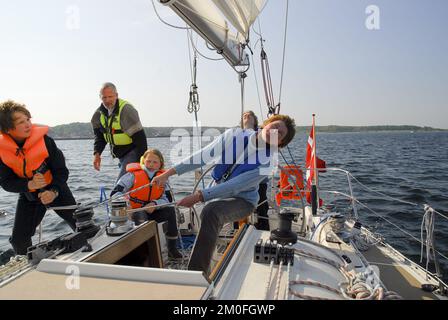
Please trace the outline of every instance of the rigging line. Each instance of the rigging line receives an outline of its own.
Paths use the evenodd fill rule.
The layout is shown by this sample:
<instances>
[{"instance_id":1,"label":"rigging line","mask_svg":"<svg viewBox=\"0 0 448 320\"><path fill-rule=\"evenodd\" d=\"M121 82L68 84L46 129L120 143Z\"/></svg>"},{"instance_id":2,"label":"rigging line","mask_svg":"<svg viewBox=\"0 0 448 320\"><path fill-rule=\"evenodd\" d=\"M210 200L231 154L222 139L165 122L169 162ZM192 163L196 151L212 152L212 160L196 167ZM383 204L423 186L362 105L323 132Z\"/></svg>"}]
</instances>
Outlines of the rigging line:
<instances>
[{"instance_id":1,"label":"rigging line","mask_svg":"<svg viewBox=\"0 0 448 320\"><path fill-rule=\"evenodd\" d=\"M281 259L279 264L277 276L277 280L275 288L274 296L274 300L278 300L278 298L280 290L280 285L283 272L282 273L283 259Z\"/></svg>"},{"instance_id":2,"label":"rigging line","mask_svg":"<svg viewBox=\"0 0 448 320\"><path fill-rule=\"evenodd\" d=\"M286 159L281 150L279 150L279 152L281 155L286 164L289 166L291 165ZM298 167L294 160L295 159L291 156L292 162L296 167ZM289 154L291 155L291 153Z\"/></svg>"},{"instance_id":3,"label":"rigging line","mask_svg":"<svg viewBox=\"0 0 448 320\"><path fill-rule=\"evenodd\" d=\"M259 38L261 48L260 57L262 76L266 101L268 109L268 117L271 113L271 110L273 106L274 102L273 94L272 90L272 84L269 84L270 80L269 66L268 64L266 52L264 50L263 39L261 29L260 19L258 17L258 22L260 31L259 35L260 39ZM257 42L255 45L259 42L257 40ZM270 88L267 87L271 86ZM269 79L266 78L268 77Z\"/></svg>"},{"instance_id":4,"label":"rigging line","mask_svg":"<svg viewBox=\"0 0 448 320\"><path fill-rule=\"evenodd\" d=\"M264 119L261 101L259 86L258 79L256 71L254 59L253 55L253 51L251 55L251 56L253 68L255 83L256 83L257 95L259 106L261 118L264 122ZM258 33L255 29L253 24L252 27L252 28L255 34L259 35L259 39L255 42L254 46L254 50L256 50L256 47L259 41L262 43L263 39L261 34L261 30L260 19L258 16L257 20L259 25L260 33Z\"/></svg>"},{"instance_id":5,"label":"rigging line","mask_svg":"<svg viewBox=\"0 0 448 320\"><path fill-rule=\"evenodd\" d=\"M245 80L244 80L246 77L247 76L245 72L240 72L239 75L240 75L241 91L241 115L240 120L241 118L241 123L243 123L244 106L245 90Z\"/></svg>"},{"instance_id":6,"label":"rigging line","mask_svg":"<svg viewBox=\"0 0 448 320\"><path fill-rule=\"evenodd\" d=\"M193 74L192 63L191 52L192 50L190 44L190 39L189 32L187 29L187 42L189 57L189 63L191 79L191 80L193 84Z\"/></svg>"},{"instance_id":7,"label":"rigging line","mask_svg":"<svg viewBox=\"0 0 448 320\"><path fill-rule=\"evenodd\" d=\"M347 171L350 176L358 183L366 189L372 192L388 198L402 203L414 206L420 206L416 203L410 202L398 199L390 196L381 192L375 190L367 186L362 183L355 177L349 172Z\"/></svg>"},{"instance_id":8,"label":"rigging line","mask_svg":"<svg viewBox=\"0 0 448 320\"><path fill-rule=\"evenodd\" d=\"M284 74L285 56L286 50L287 36L288 22L289 4L289 0L287 0L286 4L285 23L284 37L283 52L282 65L280 82L279 97L278 104L280 107L282 93L283 79Z\"/></svg>"},{"instance_id":9,"label":"rigging line","mask_svg":"<svg viewBox=\"0 0 448 320\"><path fill-rule=\"evenodd\" d=\"M254 66L253 70L254 74L255 83L256 83L257 94L259 105L260 112L262 120L264 121L264 119L262 107L260 94L259 87L256 70L254 62L253 54L251 55L252 63Z\"/></svg>"},{"instance_id":10,"label":"rigging line","mask_svg":"<svg viewBox=\"0 0 448 320\"><path fill-rule=\"evenodd\" d=\"M254 44L253 46L253 50L255 51L257 46L261 39L260 37Z\"/></svg>"},{"instance_id":11,"label":"rigging line","mask_svg":"<svg viewBox=\"0 0 448 320\"><path fill-rule=\"evenodd\" d=\"M275 103L273 89L269 63L266 53L263 48L262 50L264 54L265 67L266 71L266 81L265 86L267 86L267 88L265 89L268 101L268 106L273 108L275 107Z\"/></svg>"},{"instance_id":12,"label":"rigging line","mask_svg":"<svg viewBox=\"0 0 448 320\"><path fill-rule=\"evenodd\" d=\"M122 194L118 193L115 194L108 199L104 201L100 202L96 202L94 201L89 203L77 205L76 204L77 208L88 208L86 207L96 208L100 206L105 203L110 203L114 200L122 198L134 192L141 190L150 186L152 186L152 185L151 181L150 183L146 184ZM48 209L54 210L58 209L59 210L64 210L64 209L68 210L72 209L73 206L67 206L65 207L49 207Z\"/></svg>"},{"instance_id":13,"label":"rigging line","mask_svg":"<svg viewBox=\"0 0 448 320\"><path fill-rule=\"evenodd\" d=\"M289 167L290 164L286 159L281 150L279 150L279 152L281 155L283 159L287 166L288 165Z\"/></svg>"},{"instance_id":14,"label":"rigging line","mask_svg":"<svg viewBox=\"0 0 448 320\"><path fill-rule=\"evenodd\" d=\"M200 108L199 97L199 93L198 95L197 88L198 88L196 83L197 75L197 55L195 51L194 53L194 57L192 69L192 76L193 80L192 85L192 96L189 98L194 100L190 102L193 104L192 109L193 112L194 110L195 119L196 133L198 134L198 138L199 150L202 150L202 131L199 129L198 112ZM201 154L201 164L200 169L201 175L203 171L202 158L202 152ZM202 181L202 185L204 189L205 188L205 184L203 179Z\"/></svg>"},{"instance_id":15,"label":"rigging line","mask_svg":"<svg viewBox=\"0 0 448 320\"><path fill-rule=\"evenodd\" d=\"M281 150L279 150L279 152L281 155L283 159L287 166L291 166L291 165L286 159ZM296 182L296 187L297 187L299 191L300 189L297 184ZM303 198L301 195L302 205L303 203ZM282 171L284 169L280 166L279 166ZM288 174L288 176L292 177L291 176L291 175ZM293 159L292 159L293 161L295 160ZM307 190L305 189L304 189L305 191Z\"/></svg>"},{"instance_id":16,"label":"rigging line","mask_svg":"<svg viewBox=\"0 0 448 320\"><path fill-rule=\"evenodd\" d=\"M418 207L422 206L416 203L406 201L396 198L392 197L388 195L375 190L367 186L362 183L355 177L349 172L347 173L358 183L367 190L377 194L385 197L392 200L406 204ZM445 215L433 209L435 213L447 220L448 220L448 216Z\"/></svg>"},{"instance_id":17,"label":"rigging line","mask_svg":"<svg viewBox=\"0 0 448 320\"><path fill-rule=\"evenodd\" d=\"M270 287L271 287L272 277L273 269L275 260L273 259L271 259L269 271L268 281L266 282L265 289L265 294L264 296L266 301L268 299L268 295Z\"/></svg>"},{"instance_id":18,"label":"rigging line","mask_svg":"<svg viewBox=\"0 0 448 320\"><path fill-rule=\"evenodd\" d=\"M434 209L432 210L439 215L447 220L448 220L448 217L443 214L439 212Z\"/></svg>"},{"instance_id":19,"label":"rigging line","mask_svg":"<svg viewBox=\"0 0 448 320\"><path fill-rule=\"evenodd\" d=\"M261 37L261 34L257 32L253 24L252 26L252 31L259 37Z\"/></svg>"},{"instance_id":20,"label":"rigging line","mask_svg":"<svg viewBox=\"0 0 448 320\"><path fill-rule=\"evenodd\" d=\"M205 44L207 48L211 51L216 51L216 49L210 45L206 40L205 43Z\"/></svg>"},{"instance_id":21,"label":"rigging line","mask_svg":"<svg viewBox=\"0 0 448 320\"><path fill-rule=\"evenodd\" d=\"M287 146L286 146L286 147L288 151L288 152L293 164L295 165L293 166L299 167L296 163L293 156L292 155L291 151L288 144ZM317 173L318 175L318 172Z\"/></svg>"},{"instance_id":22,"label":"rigging line","mask_svg":"<svg viewBox=\"0 0 448 320\"><path fill-rule=\"evenodd\" d=\"M422 220L420 237L421 241L421 252L420 263L422 263L424 255L423 253L424 249L423 243L424 233L424 229L426 233L426 241L425 239L426 247L426 271L430 270L429 269L429 262L433 257L431 254L431 249L434 249L433 241L434 225L434 216L430 210L426 210L425 214ZM437 265L437 260L433 259L436 265Z\"/></svg>"},{"instance_id":23,"label":"rigging line","mask_svg":"<svg viewBox=\"0 0 448 320\"><path fill-rule=\"evenodd\" d=\"M208 60L215 61L219 61L224 59L223 57L219 58L212 58L207 56L203 54L198 50L196 45L194 43L192 37L192 31L190 30L191 31L190 40L193 47L196 53L197 53L204 58Z\"/></svg>"},{"instance_id":24,"label":"rigging line","mask_svg":"<svg viewBox=\"0 0 448 320\"><path fill-rule=\"evenodd\" d=\"M154 0L152 0L152 4L155 12L160 21L165 24L173 28L180 29L187 29L187 30L191 28L188 27L181 27L173 25L163 20L159 14L157 10L155 5Z\"/></svg>"},{"instance_id":25,"label":"rigging line","mask_svg":"<svg viewBox=\"0 0 448 320\"><path fill-rule=\"evenodd\" d=\"M381 215L358 200L356 199L352 199L355 201L360 205L374 214L380 218L384 220L390 224L394 226L399 230L407 235L419 243L426 246L426 244L425 244L411 234L401 228L400 227ZM434 252L438 252L437 253L448 261L448 257L438 251L433 249ZM350 196L346 195L347 196L349 197Z\"/></svg>"},{"instance_id":26,"label":"rigging line","mask_svg":"<svg viewBox=\"0 0 448 320\"><path fill-rule=\"evenodd\" d=\"M289 290L291 267L291 261L288 261L287 268L287 278L286 283L287 285L285 287L285 292L284 296L285 300L289 300Z\"/></svg>"},{"instance_id":27,"label":"rigging line","mask_svg":"<svg viewBox=\"0 0 448 320\"><path fill-rule=\"evenodd\" d=\"M262 38L261 22L259 21L261 21L260 17L257 17L257 21L259 28L259 32L256 31L253 23L252 28L255 34Z\"/></svg>"},{"instance_id":28,"label":"rigging line","mask_svg":"<svg viewBox=\"0 0 448 320\"><path fill-rule=\"evenodd\" d=\"M269 115L271 110L272 104L269 93L268 92L266 74L266 69L265 71L266 65L266 60L265 62L266 56L262 43L261 45L261 50L260 57L261 67L262 77L264 89L265 96L266 102L269 111L268 113L268 117Z\"/></svg>"}]
</instances>

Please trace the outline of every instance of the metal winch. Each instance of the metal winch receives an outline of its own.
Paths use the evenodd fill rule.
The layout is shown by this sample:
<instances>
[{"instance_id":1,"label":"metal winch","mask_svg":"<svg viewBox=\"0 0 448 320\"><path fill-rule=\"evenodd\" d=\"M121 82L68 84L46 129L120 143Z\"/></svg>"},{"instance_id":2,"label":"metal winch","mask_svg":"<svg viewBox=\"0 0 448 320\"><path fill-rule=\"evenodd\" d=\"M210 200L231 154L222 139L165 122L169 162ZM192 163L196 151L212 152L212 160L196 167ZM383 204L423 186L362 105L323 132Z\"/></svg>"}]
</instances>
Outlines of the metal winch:
<instances>
[{"instance_id":1,"label":"metal winch","mask_svg":"<svg viewBox=\"0 0 448 320\"><path fill-rule=\"evenodd\" d=\"M111 236L118 236L123 234L129 231L135 227L132 221L130 221L127 211L127 201L116 201L112 201L112 208L109 214L109 223L106 229L107 234Z\"/></svg>"}]
</instances>

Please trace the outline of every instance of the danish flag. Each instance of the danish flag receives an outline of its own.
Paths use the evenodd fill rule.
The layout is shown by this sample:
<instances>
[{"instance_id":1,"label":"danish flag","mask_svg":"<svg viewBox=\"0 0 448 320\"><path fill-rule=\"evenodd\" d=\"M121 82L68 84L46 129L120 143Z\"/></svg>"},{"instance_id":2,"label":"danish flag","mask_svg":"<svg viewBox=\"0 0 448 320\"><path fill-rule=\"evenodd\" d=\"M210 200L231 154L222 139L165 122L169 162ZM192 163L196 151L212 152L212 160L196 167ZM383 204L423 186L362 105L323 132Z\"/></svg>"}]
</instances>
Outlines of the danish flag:
<instances>
[{"instance_id":1,"label":"danish flag","mask_svg":"<svg viewBox=\"0 0 448 320\"><path fill-rule=\"evenodd\" d=\"M313 122L310 134L307 142L306 161L305 165L306 167L306 196L308 203L311 203L311 194L310 190L312 185L317 185L318 179L318 173L316 168L325 168L326 164L324 160L319 159L316 154L315 128L314 114L313 116ZM320 207L323 203L321 199L319 199L319 205Z\"/></svg>"}]
</instances>

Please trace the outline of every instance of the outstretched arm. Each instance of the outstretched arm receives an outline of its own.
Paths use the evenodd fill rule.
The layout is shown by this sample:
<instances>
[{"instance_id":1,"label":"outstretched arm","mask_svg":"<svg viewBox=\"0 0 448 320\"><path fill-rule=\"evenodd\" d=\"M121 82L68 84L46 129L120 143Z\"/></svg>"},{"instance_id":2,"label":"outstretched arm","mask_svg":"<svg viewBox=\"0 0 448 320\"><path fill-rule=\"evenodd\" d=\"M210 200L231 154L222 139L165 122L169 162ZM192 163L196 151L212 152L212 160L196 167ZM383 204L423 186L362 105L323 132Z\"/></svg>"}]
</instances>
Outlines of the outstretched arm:
<instances>
[{"instance_id":1,"label":"outstretched arm","mask_svg":"<svg viewBox=\"0 0 448 320\"><path fill-rule=\"evenodd\" d=\"M176 165L168 170L163 174L153 179L153 183L155 183L160 186L165 185L169 177L175 174L181 175L187 172L189 172L201 167L202 166L213 163L213 162L221 159L223 151L227 148L232 145L235 133L234 129L227 129L224 133L220 135L213 141L202 149L197 151L190 156L186 158Z\"/></svg>"},{"instance_id":2,"label":"outstretched arm","mask_svg":"<svg viewBox=\"0 0 448 320\"><path fill-rule=\"evenodd\" d=\"M227 181L205 189L201 191L199 191L184 198L178 202L179 206L191 207L198 202L205 202L216 198L224 199L238 196L241 192L252 190L257 190L260 183L267 177L260 174L260 169L258 168L243 173Z\"/></svg>"}]
</instances>

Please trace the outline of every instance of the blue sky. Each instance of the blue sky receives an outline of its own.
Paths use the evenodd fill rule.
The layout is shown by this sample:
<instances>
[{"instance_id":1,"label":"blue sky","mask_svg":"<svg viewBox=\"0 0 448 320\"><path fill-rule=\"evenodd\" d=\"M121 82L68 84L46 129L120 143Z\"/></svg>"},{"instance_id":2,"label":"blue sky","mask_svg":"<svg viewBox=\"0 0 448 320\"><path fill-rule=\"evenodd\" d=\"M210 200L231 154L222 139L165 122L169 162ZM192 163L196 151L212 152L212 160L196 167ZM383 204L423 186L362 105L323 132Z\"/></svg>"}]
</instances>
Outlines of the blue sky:
<instances>
[{"instance_id":1,"label":"blue sky","mask_svg":"<svg viewBox=\"0 0 448 320\"><path fill-rule=\"evenodd\" d=\"M98 91L102 82L109 81L116 83L120 96L135 104L145 126L191 125L194 117L187 113L188 92L191 82L186 32L168 27L160 22L154 12L150 0L94 0L45 0L41 1L18 0L0 2L0 101L11 99L27 104L36 122L54 125L72 122L88 122L99 103ZM375 125L410 124L448 129L448 21L446 17L448 2L444 0L290 0L289 24L285 72L282 93L282 112L294 116L298 125L310 125L312 113L316 113L318 125ZM237 74L223 61L214 62L199 58L198 67L198 83L201 105L199 116L202 124L209 126L230 126L238 123L240 111L240 92ZM279 94L284 17L286 0L270 0L260 18L266 49L269 55L275 96ZM260 111L254 77L254 68L261 84L258 45L254 63L246 80L246 105L260 116ZM369 30L364 26L368 16L365 11L368 5L376 5L380 10L380 30ZM160 13L168 22L179 25L183 22L168 9L156 3ZM201 52L218 57L198 41ZM258 40L253 33L252 43Z\"/></svg>"}]
</instances>

